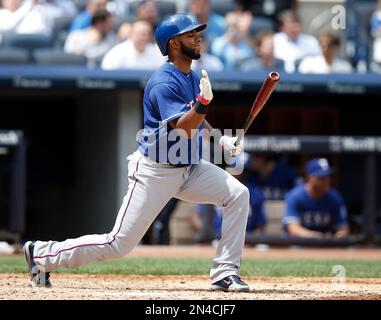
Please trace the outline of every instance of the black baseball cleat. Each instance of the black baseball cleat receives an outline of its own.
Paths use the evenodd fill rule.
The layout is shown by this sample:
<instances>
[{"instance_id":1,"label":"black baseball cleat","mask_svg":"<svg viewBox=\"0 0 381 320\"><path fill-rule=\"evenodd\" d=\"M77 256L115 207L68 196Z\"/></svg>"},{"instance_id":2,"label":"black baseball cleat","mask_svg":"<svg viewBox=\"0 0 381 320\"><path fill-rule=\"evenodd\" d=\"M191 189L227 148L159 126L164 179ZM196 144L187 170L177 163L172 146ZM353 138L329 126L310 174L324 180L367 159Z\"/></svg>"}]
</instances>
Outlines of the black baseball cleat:
<instances>
[{"instance_id":1,"label":"black baseball cleat","mask_svg":"<svg viewBox=\"0 0 381 320\"><path fill-rule=\"evenodd\" d=\"M217 290L233 292L249 292L250 290L249 286L243 281L241 279L238 275L231 275L224 278L223 279L212 284L211 289L212 290Z\"/></svg>"},{"instance_id":2,"label":"black baseball cleat","mask_svg":"<svg viewBox=\"0 0 381 320\"><path fill-rule=\"evenodd\" d=\"M34 262L33 257L34 246L35 242L29 241L23 246L23 251L27 262L31 278L32 283L37 287L44 287L49 288L51 287L51 283L49 277L50 277L50 273L48 272L44 272L38 269Z\"/></svg>"}]
</instances>

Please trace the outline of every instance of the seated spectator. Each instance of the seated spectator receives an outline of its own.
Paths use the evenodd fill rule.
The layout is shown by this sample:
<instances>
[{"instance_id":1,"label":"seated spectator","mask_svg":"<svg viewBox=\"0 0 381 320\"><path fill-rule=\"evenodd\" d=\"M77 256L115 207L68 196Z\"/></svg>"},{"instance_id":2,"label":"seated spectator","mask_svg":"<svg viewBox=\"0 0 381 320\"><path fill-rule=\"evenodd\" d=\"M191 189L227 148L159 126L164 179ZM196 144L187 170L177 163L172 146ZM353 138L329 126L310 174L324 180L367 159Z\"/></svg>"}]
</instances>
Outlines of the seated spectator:
<instances>
[{"instance_id":1,"label":"seated spectator","mask_svg":"<svg viewBox=\"0 0 381 320\"><path fill-rule=\"evenodd\" d=\"M255 52L252 46L249 30L251 22L252 16L250 13L244 12L231 12L226 15L227 29L225 34L215 39L211 46L211 52L223 62L225 68L230 69L236 69L238 62L246 58L253 56Z\"/></svg>"},{"instance_id":2,"label":"seated spectator","mask_svg":"<svg viewBox=\"0 0 381 320\"><path fill-rule=\"evenodd\" d=\"M200 70L205 69L209 71L222 71L224 66L223 65L219 58L207 52L207 44L205 40L205 38L203 34L200 35L201 40L200 47L201 45L200 54L201 52L201 57L197 60L193 60L192 63L192 69L195 70Z\"/></svg>"},{"instance_id":3,"label":"seated spectator","mask_svg":"<svg viewBox=\"0 0 381 320\"><path fill-rule=\"evenodd\" d=\"M252 184L261 189L267 201L268 200L283 200L286 193L298 184L300 179L296 171L276 156L257 153L259 154L251 155L251 165L248 179Z\"/></svg>"},{"instance_id":4,"label":"seated spectator","mask_svg":"<svg viewBox=\"0 0 381 320\"><path fill-rule=\"evenodd\" d=\"M159 14L159 10L157 1L153 0L145 0L140 3L136 9L136 20L141 20L149 22L151 25L153 30L155 30L157 26L160 19Z\"/></svg>"},{"instance_id":5,"label":"seated spectator","mask_svg":"<svg viewBox=\"0 0 381 320\"><path fill-rule=\"evenodd\" d=\"M269 71L284 71L284 64L283 60L277 59L274 56L274 33L270 31L265 31L257 34L255 39L256 47L256 57L249 58L241 63L240 68L243 71L262 71L260 70Z\"/></svg>"},{"instance_id":6,"label":"seated spectator","mask_svg":"<svg viewBox=\"0 0 381 320\"><path fill-rule=\"evenodd\" d=\"M100 10L95 12L92 18L91 25L90 27L83 30L77 30L69 33L64 46L64 52L87 56L86 57L90 60L94 61L103 57L106 53L116 42L116 38L113 32L114 21L112 15L106 10Z\"/></svg>"},{"instance_id":7,"label":"seated spectator","mask_svg":"<svg viewBox=\"0 0 381 320\"><path fill-rule=\"evenodd\" d=\"M381 63L381 0L379 0L378 3L376 11L372 14L371 21L371 33L374 39L373 46L373 61L377 63Z\"/></svg>"},{"instance_id":8,"label":"seated spectator","mask_svg":"<svg viewBox=\"0 0 381 320\"><path fill-rule=\"evenodd\" d=\"M195 16L199 23L205 23L209 26L204 30L204 35L209 46L215 38L223 35L226 29L226 22L224 17L216 13L211 11L211 7L210 0L189 0L189 11Z\"/></svg>"},{"instance_id":9,"label":"seated spectator","mask_svg":"<svg viewBox=\"0 0 381 320\"><path fill-rule=\"evenodd\" d=\"M131 35L129 39L115 46L107 53L103 59L101 66L104 70L121 69L146 69L151 70L160 67L166 59L161 54L157 46L151 42L153 33L151 25L145 21L135 21L132 26Z\"/></svg>"},{"instance_id":10,"label":"seated spectator","mask_svg":"<svg viewBox=\"0 0 381 320\"><path fill-rule=\"evenodd\" d=\"M90 27L91 23L92 17L96 11L102 10L106 10L107 5L108 1L106 0L88 0L87 3L86 9L79 14L74 20L70 26L69 31L72 32L76 30L86 29L86 28Z\"/></svg>"},{"instance_id":11,"label":"seated spectator","mask_svg":"<svg viewBox=\"0 0 381 320\"><path fill-rule=\"evenodd\" d=\"M314 36L301 33L301 26L300 21L297 15L291 11L283 11L280 16L280 32L276 33L274 37L274 54L276 58L284 60L285 64L285 70L288 72L295 72L295 61L309 55L318 55L321 53L318 41Z\"/></svg>"},{"instance_id":12,"label":"seated spectator","mask_svg":"<svg viewBox=\"0 0 381 320\"><path fill-rule=\"evenodd\" d=\"M23 2L22 0L1 0L0 17L0 31L11 31L22 34L29 34L42 33L49 34L52 32L53 24L53 20L46 13L43 6L39 4L39 0L27 0Z\"/></svg>"},{"instance_id":13,"label":"seated spectator","mask_svg":"<svg viewBox=\"0 0 381 320\"><path fill-rule=\"evenodd\" d=\"M283 219L285 230L290 236L314 238L321 238L326 235L330 235L336 237L342 237L347 236L349 232L346 207L341 196L337 191L330 187L330 177L332 170L329 165L327 159L323 158L309 160L306 166L306 173L307 179L305 184L298 186L289 192L286 197L286 204Z\"/></svg>"},{"instance_id":14,"label":"seated spectator","mask_svg":"<svg viewBox=\"0 0 381 320\"><path fill-rule=\"evenodd\" d=\"M340 40L339 36L331 32L325 32L320 35L319 40L320 45L322 53L321 55L304 57L301 62L298 69L299 73L314 73L318 74L335 73L348 73L352 72L352 67L348 61L341 59L337 57L337 53L340 47Z\"/></svg>"}]
</instances>

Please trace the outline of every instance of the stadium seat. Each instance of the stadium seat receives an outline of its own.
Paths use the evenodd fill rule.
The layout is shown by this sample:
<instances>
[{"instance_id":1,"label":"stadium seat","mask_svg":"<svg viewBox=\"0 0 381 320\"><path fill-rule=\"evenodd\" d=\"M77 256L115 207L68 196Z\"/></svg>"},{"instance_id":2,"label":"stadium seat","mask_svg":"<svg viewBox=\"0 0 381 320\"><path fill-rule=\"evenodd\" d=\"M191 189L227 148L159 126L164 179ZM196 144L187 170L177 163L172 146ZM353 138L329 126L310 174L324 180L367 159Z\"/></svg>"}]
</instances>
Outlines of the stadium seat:
<instances>
[{"instance_id":1,"label":"stadium seat","mask_svg":"<svg viewBox=\"0 0 381 320\"><path fill-rule=\"evenodd\" d=\"M29 60L29 55L27 51L22 49L14 48L2 48L4 49L0 49L0 64L21 64L28 63L30 59Z\"/></svg>"},{"instance_id":2,"label":"stadium seat","mask_svg":"<svg viewBox=\"0 0 381 320\"><path fill-rule=\"evenodd\" d=\"M20 48L28 50L31 50L39 48L45 48L53 46L53 38L51 35L41 34L19 34L11 32L7 32L2 34L2 46L6 48Z\"/></svg>"},{"instance_id":3,"label":"stadium seat","mask_svg":"<svg viewBox=\"0 0 381 320\"><path fill-rule=\"evenodd\" d=\"M55 20L53 32L53 47L58 48L63 48L64 44L65 41L69 32L68 30L70 25L73 20L71 17L62 17L55 19Z\"/></svg>"},{"instance_id":4,"label":"stadium seat","mask_svg":"<svg viewBox=\"0 0 381 320\"><path fill-rule=\"evenodd\" d=\"M86 66L87 60L85 56L66 53L60 50L52 49L38 49L33 52L33 59L37 64L50 65L79 65Z\"/></svg>"},{"instance_id":5,"label":"stadium seat","mask_svg":"<svg viewBox=\"0 0 381 320\"><path fill-rule=\"evenodd\" d=\"M55 35L55 40L54 47L57 48L64 48L65 42L68 36L69 32L66 30L62 30Z\"/></svg>"},{"instance_id":6,"label":"stadium seat","mask_svg":"<svg viewBox=\"0 0 381 320\"><path fill-rule=\"evenodd\" d=\"M228 12L233 11L234 7L234 0L212 0L211 3L212 11L220 15L225 16Z\"/></svg>"},{"instance_id":7,"label":"stadium seat","mask_svg":"<svg viewBox=\"0 0 381 320\"><path fill-rule=\"evenodd\" d=\"M68 30L71 23L72 23L73 19L72 17L60 17L54 19L54 31L55 33L59 33L59 32L64 30Z\"/></svg>"}]
</instances>

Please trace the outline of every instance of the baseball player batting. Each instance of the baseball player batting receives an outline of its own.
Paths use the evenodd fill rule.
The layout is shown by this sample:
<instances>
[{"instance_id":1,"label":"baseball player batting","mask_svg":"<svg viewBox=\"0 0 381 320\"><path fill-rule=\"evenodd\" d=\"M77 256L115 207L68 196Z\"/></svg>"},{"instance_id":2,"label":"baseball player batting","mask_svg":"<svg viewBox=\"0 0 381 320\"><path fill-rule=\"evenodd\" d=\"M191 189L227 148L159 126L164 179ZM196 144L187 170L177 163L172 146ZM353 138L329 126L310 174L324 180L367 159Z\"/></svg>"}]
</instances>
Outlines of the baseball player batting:
<instances>
[{"instance_id":1,"label":"baseball player batting","mask_svg":"<svg viewBox=\"0 0 381 320\"><path fill-rule=\"evenodd\" d=\"M128 157L128 190L118 214L114 228L111 232L100 235L88 235L60 242L54 241L28 241L24 247L24 252L29 268L32 282L39 287L51 287L50 272L62 268L76 268L85 264L107 259L119 258L128 254L139 242L160 211L172 197L195 203L208 203L223 207L222 234L210 272L212 290L235 291L249 291L249 287L237 274L243 249L249 209L249 193L247 188L227 172L215 165L201 158L201 129L212 130L205 118L210 103L213 98L212 88L207 72L203 69L201 80L191 69L192 59L200 59L200 39L199 32L207 28L206 24L198 24L189 14L175 14L163 20L155 30L155 39L163 56L168 55L168 61L153 73L144 90L144 129L139 139L137 150ZM235 146L236 137L222 136L219 143L231 154L239 154L242 144ZM179 146L178 152L173 152L173 148ZM179 151L181 155L174 161ZM176 139L171 139L178 133Z\"/></svg>"}]
</instances>

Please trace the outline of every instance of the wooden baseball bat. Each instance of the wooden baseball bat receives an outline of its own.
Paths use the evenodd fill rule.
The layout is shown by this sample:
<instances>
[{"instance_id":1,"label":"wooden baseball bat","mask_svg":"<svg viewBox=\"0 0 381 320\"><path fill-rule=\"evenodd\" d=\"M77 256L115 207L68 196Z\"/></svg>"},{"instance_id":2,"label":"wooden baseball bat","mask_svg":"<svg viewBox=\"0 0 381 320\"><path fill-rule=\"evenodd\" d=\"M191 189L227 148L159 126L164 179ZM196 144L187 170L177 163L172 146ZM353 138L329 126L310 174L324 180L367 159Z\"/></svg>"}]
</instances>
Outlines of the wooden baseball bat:
<instances>
[{"instance_id":1,"label":"wooden baseball bat","mask_svg":"<svg viewBox=\"0 0 381 320\"><path fill-rule=\"evenodd\" d=\"M243 134L239 135L235 143L236 147L238 145L247 131L253 121L264 106L272 93L275 89L277 85L280 78L279 72L271 71L265 80L255 99L250 112L247 118L243 127Z\"/></svg>"}]
</instances>

